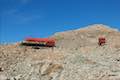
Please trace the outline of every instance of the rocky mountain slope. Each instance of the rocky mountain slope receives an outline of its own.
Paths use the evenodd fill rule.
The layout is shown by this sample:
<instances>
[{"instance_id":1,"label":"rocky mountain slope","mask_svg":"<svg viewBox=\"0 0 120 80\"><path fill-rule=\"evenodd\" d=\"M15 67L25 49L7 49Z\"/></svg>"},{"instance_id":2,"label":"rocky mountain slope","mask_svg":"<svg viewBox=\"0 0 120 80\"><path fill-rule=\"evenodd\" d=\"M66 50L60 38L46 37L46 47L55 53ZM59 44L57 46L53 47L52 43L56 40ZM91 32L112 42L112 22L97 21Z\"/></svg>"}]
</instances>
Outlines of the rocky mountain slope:
<instances>
[{"instance_id":1,"label":"rocky mountain slope","mask_svg":"<svg viewBox=\"0 0 120 80\"><path fill-rule=\"evenodd\" d=\"M56 46L54 49L50 48L46 48L34 49L30 47L22 46L18 44L16 44L0 45L0 80L120 80L120 32L105 25L99 24L94 24L96 25L91 25L81 29L74 30L56 33L52 36L51 37L55 38L57 42L56 41ZM103 46L99 46L98 43L98 37L100 37L101 36L106 37L107 41L107 43Z\"/></svg>"},{"instance_id":2,"label":"rocky mountain slope","mask_svg":"<svg viewBox=\"0 0 120 80\"><path fill-rule=\"evenodd\" d=\"M118 44L119 46L118 42L119 44L120 37L119 39L120 34L117 30L109 28L108 26L100 24L94 24L96 25L87 26L86 28L80 29L69 31L57 33L53 36L58 39L57 45L60 47L67 48L73 48L71 49L76 48L78 48L88 46L97 46L98 38L101 37L106 37L107 41L107 44L111 46L114 46Z\"/></svg>"}]
</instances>

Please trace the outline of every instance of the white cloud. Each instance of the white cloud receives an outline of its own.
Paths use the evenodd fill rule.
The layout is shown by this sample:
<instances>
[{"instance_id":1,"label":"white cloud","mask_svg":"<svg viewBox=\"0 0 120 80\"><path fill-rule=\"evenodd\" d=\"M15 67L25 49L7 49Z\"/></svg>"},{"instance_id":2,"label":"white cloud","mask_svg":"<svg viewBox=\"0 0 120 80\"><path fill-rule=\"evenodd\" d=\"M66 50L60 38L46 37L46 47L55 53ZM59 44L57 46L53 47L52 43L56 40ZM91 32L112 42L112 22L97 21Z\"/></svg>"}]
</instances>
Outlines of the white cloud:
<instances>
[{"instance_id":1,"label":"white cloud","mask_svg":"<svg viewBox=\"0 0 120 80\"><path fill-rule=\"evenodd\" d=\"M31 15L27 16L22 16L18 17L22 20L21 21L20 23L27 23L41 18L41 16L39 15Z\"/></svg>"},{"instance_id":2,"label":"white cloud","mask_svg":"<svg viewBox=\"0 0 120 80\"><path fill-rule=\"evenodd\" d=\"M11 15L17 13L19 11L16 9L10 9L8 10L4 10L1 12L3 16L4 15Z\"/></svg>"},{"instance_id":3,"label":"white cloud","mask_svg":"<svg viewBox=\"0 0 120 80\"><path fill-rule=\"evenodd\" d=\"M31 14L20 12L19 10L15 9L10 9L12 10L7 10L3 11L1 17L2 15L2 20L4 24L4 21L8 20L6 21L13 20L13 23L15 21L14 25L15 24L21 24L28 23L35 20L42 19L42 16L39 14Z\"/></svg>"}]
</instances>

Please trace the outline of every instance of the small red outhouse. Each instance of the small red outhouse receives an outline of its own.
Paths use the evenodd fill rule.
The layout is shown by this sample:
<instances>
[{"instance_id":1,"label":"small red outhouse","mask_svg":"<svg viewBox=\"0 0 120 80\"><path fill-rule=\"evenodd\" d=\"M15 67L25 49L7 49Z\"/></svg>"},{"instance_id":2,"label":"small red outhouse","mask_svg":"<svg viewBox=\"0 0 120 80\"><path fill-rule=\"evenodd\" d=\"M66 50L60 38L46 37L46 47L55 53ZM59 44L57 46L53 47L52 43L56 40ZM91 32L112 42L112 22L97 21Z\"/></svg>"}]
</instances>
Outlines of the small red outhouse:
<instances>
[{"instance_id":1,"label":"small red outhouse","mask_svg":"<svg viewBox=\"0 0 120 80\"><path fill-rule=\"evenodd\" d=\"M98 45L101 46L105 44L106 42L106 38L104 37L99 37L98 40Z\"/></svg>"}]
</instances>

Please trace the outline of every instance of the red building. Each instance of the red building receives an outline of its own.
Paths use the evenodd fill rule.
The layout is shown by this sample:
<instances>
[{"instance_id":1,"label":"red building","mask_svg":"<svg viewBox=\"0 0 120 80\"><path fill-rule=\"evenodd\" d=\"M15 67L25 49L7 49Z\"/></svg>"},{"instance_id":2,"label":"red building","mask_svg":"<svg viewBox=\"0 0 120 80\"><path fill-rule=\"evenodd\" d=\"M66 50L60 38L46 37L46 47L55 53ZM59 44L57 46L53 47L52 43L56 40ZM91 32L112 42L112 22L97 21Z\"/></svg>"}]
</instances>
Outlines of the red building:
<instances>
[{"instance_id":1,"label":"red building","mask_svg":"<svg viewBox=\"0 0 120 80\"><path fill-rule=\"evenodd\" d=\"M26 38L23 42L22 44L27 45L29 45L34 46L32 45L37 46L41 46L54 47L55 45L55 39L51 38Z\"/></svg>"},{"instance_id":2,"label":"red building","mask_svg":"<svg viewBox=\"0 0 120 80\"><path fill-rule=\"evenodd\" d=\"M98 45L102 46L103 45L106 43L106 38L104 37L99 37L98 40Z\"/></svg>"}]
</instances>

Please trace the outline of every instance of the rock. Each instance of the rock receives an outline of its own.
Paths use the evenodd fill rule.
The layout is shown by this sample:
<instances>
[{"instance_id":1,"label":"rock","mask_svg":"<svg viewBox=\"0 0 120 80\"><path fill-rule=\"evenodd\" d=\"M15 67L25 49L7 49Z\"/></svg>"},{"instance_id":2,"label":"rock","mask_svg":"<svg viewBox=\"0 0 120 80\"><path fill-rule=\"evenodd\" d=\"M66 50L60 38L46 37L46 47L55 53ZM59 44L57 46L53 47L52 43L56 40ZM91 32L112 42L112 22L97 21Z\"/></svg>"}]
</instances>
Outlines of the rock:
<instances>
[{"instance_id":1,"label":"rock","mask_svg":"<svg viewBox=\"0 0 120 80\"><path fill-rule=\"evenodd\" d=\"M63 69L63 66L59 64L47 63L43 65L41 69L41 75L44 76L48 76L48 79L53 80L59 80L59 78Z\"/></svg>"},{"instance_id":2,"label":"rock","mask_svg":"<svg viewBox=\"0 0 120 80\"><path fill-rule=\"evenodd\" d=\"M3 70L2 66L1 68L0 66L0 72L4 71Z\"/></svg>"},{"instance_id":3,"label":"rock","mask_svg":"<svg viewBox=\"0 0 120 80\"><path fill-rule=\"evenodd\" d=\"M0 74L0 80L9 80L6 75L2 74Z\"/></svg>"}]
</instances>

